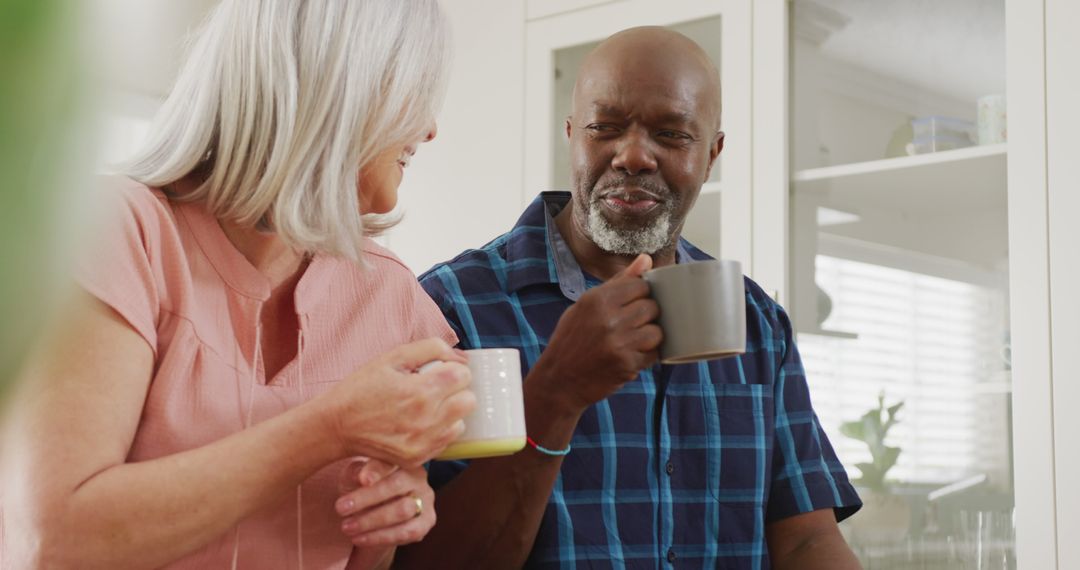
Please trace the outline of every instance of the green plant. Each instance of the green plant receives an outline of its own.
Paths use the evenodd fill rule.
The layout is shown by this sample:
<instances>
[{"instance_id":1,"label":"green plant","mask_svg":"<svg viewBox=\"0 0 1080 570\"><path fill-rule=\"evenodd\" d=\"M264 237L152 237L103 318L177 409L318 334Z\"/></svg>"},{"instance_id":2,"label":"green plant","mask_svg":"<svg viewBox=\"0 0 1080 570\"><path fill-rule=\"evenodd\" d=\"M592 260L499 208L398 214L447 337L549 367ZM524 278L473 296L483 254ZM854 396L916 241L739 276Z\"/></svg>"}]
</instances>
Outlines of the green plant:
<instances>
[{"instance_id":1,"label":"green plant","mask_svg":"<svg viewBox=\"0 0 1080 570\"><path fill-rule=\"evenodd\" d=\"M897 423L897 414L904 404L903 400L886 408L884 392L878 396L878 406L868 411L859 420L842 423L840 430L846 436L866 443L872 456L872 462L855 464L861 473L861 478L855 482L873 490L884 491L886 474L896 463L901 450L899 447L890 447L885 444L885 438L890 428Z\"/></svg>"}]
</instances>

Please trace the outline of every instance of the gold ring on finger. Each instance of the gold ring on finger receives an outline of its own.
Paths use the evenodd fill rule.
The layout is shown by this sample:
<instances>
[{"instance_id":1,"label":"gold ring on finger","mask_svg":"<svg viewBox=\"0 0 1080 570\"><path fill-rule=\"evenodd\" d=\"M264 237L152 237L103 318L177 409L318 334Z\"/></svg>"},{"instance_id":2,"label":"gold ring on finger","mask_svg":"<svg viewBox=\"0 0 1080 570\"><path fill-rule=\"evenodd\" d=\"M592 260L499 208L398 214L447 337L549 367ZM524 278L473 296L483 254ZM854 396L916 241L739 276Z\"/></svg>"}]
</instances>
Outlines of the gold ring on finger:
<instances>
[{"instance_id":1,"label":"gold ring on finger","mask_svg":"<svg viewBox=\"0 0 1080 570\"><path fill-rule=\"evenodd\" d=\"M412 496L412 498L415 503L416 510L415 508L414 518L420 517L422 515L424 506L423 501L420 497Z\"/></svg>"}]
</instances>

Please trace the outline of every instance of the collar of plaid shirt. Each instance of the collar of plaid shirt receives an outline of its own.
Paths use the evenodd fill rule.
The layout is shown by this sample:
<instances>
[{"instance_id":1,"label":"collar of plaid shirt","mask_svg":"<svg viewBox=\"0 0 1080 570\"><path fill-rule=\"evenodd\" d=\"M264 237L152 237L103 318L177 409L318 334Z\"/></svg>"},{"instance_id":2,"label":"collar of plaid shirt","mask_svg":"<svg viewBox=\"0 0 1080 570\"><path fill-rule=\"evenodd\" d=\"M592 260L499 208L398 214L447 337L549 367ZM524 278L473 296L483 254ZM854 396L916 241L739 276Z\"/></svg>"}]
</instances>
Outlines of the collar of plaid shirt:
<instances>
[{"instance_id":1,"label":"collar of plaid shirt","mask_svg":"<svg viewBox=\"0 0 1080 570\"><path fill-rule=\"evenodd\" d=\"M572 440L573 452L564 459L527 566L531 568L769 568L764 528L769 522L811 510L833 508L840 519L854 513L861 505L815 416L786 313L752 281L747 279L747 353L739 357L687 365L655 366L605 400L597 403L582 416ZM600 283L583 273L554 224L553 217L570 199L569 192L548 192L535 199L510 231L478 250L470 250L422 275L420 282L440 307L465 348L508 347L520 349L526 374L541 352L561 315L586 289ZM436 489L468 466L466 462L434 462L429 472ZM681 239L676 260L709 259L708 255Z\"/></svg>"}]
</instances>

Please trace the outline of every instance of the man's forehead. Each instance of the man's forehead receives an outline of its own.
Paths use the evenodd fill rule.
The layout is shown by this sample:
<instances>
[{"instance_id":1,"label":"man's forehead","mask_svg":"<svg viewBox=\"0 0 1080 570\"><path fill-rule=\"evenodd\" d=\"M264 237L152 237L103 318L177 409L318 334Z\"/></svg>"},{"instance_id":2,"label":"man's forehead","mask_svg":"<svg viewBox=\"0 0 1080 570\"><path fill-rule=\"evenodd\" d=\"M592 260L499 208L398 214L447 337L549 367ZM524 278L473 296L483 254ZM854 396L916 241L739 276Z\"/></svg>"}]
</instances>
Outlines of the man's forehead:
<instances>
[{"instance_id":1,"label":"man's forehead","mask_svg":"<svg viewBox=\"0 0 1080 570\"><path fill-rule=\"evenodd\" d=\"M574 92L573 104L575 113L596 110L591 104L594 100L606 99L610 103L618 103L622 111L628 111L627 107L671 107L671 111L696 116L703 114L712 115L718 124L720 113L720 88L717 70L700 47L684 36L662 28L647 27L631 29L612 36L589 54L579 70Z\"/></svg>"},{"instance_id":2,"label":"man's forehead","mask_svg":"<svg viewBox=\"0 0 1080 570\"><path fill-rule=\"evenodd\" d=\"M713 93L708 84L689 76L677 77L645 74L630 77L607 70L594 70L590 76L580 78L575 87L573 102L575 112L622 114L643 113L668 115L669 119L676 118L691 121L713 108Z\"/></svg>"},{"instance_id":3,"label":"man's forehead","mask_svg":"<svg viewBox=\"0 0 1080 570\"><path fill-rule=\"evenodd\" d=\"M637 58L624 53L621 57L599 58L579 68L578 85L587 87L602 88L610 86L633 86L637 88L663 89L680 86L698 86L709 82L708 71L687 58L655 56L647 58Z\"/></svg>"},{"instance_id":4,"label":"man's forehead","mask_svg":"<svg viewBox=\"0 0 1080 570\"><path fill-rule=\"evenodd\" d=\"M644 115L650 118L666 122L691 123L700 118L700 113L698 109L675 101L651 105L637 105L632 102L625 103L604 99L594 99L586 105L588 111L593 115L600 116L623 117L637 115Z\"/></svg>"}]
</instances>

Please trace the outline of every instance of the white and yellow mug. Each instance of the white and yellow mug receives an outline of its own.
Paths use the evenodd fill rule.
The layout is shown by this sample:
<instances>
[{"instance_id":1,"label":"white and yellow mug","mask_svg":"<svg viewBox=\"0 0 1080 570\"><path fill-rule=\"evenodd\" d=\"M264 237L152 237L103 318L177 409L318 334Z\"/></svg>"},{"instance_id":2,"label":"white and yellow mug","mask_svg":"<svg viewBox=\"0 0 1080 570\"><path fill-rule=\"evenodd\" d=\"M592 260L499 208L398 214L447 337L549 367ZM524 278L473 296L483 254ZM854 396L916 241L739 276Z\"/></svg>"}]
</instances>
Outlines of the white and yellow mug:
<instances>
[{"instance_id":1,"label":"white and yellow mug","mask_svg":"<svg viewBox=\"0 0 1080 570\"><path fill-rule=\"evenodd\" d=\"M470 459L508 455L520 450L526 445L526 434L519 353L516 349L476 349L467 351L472 380L470 388L476 396L477 406L465 419L466 431L435 459L444 460Z\"/></svg>"}]
</instances>

